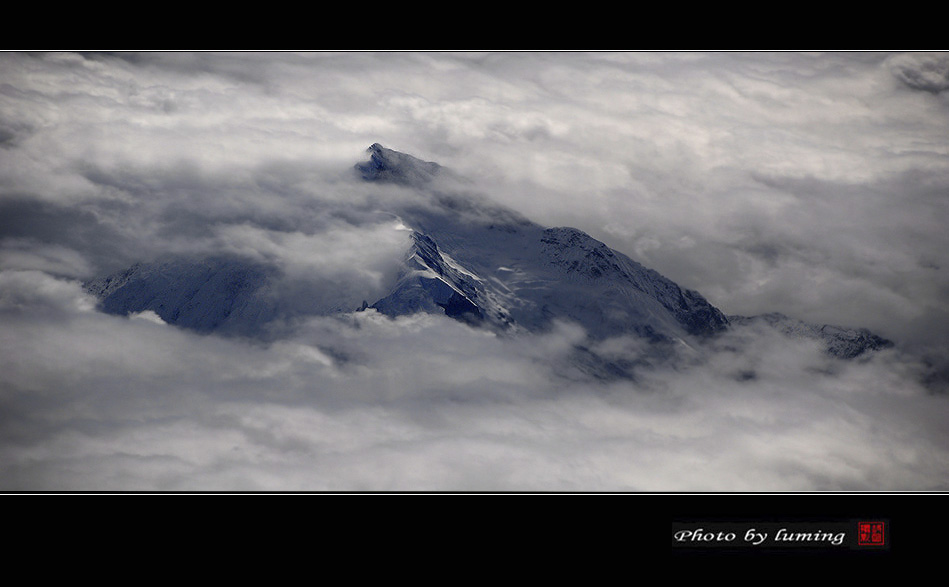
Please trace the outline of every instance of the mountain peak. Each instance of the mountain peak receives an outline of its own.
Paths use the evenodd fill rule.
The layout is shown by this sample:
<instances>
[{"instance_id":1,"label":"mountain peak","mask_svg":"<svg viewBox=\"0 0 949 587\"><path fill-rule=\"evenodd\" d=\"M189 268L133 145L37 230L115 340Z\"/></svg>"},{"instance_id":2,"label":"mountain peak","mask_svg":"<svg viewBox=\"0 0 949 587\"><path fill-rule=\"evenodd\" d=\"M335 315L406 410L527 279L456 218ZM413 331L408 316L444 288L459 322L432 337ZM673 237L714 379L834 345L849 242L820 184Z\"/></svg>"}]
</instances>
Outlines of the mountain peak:
<instances>
[{"instance_id":1,"label":"mountain peak","mask_svg":"<svg viewBox=\"0 0 949 587\"><path fill-rule=\"evenodd\" d=\"M430 181L441 172L441 166L436 163L425 161L404 153L387 148L378 143L374 143L366 150L370 155L369 161L355 164L355 168L361 175L363 179L370 181L387 181L407 185L420 185Z\"/></svg>"},{"instance_id":2,"label":"mountain peak","mask_svg":"<svg viewBox=\"0 0 949 587\"><path fill-rule=\"evenodd\" d=\"M369 160L353 166L365 181L400 184L431 197L421 205L414 199L391 198L392 208L387 210L413 231L411 244L401 242L386 270L391 280L371 290L376 302L364 301L367 289L342 282L316 288L317 277L307 277L298 283L288 279L279 267L240 258L214 259L189 258L142 264L87 284L87 289L99 297L103 311L121 315L151 310L167 323L199 331L270 337L302 317L371 309L392 317L423 312L440 314L503 333L548 332L559 321L577 323L594 343L631 335L652 343L650 356L654 358L725 331L733 324L763 321L789 336L818 339L826 343L832 356L850 358L891 344L867 331L805 324L775 313L757 318L727 317L696 291L688 290L574 227L545 228L502 206L463 190L453 191L455 175L450 169L374 143L367 149ZM602 364L602 368L614 374L626 368ZM301 296L300 284L314 288ZM425 185L437 177L437 190Z\"/></svg>"}]
</instances>

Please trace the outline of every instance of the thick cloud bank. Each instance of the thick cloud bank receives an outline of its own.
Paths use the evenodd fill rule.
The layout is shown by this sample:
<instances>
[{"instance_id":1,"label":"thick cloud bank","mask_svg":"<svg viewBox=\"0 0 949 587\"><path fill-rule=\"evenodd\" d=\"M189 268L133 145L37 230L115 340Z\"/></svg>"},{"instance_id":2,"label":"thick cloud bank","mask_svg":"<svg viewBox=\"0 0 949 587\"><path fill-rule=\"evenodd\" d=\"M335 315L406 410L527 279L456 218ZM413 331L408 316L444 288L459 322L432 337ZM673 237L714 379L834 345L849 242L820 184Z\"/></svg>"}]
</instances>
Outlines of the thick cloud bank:
<instances>
[{"instance_id":1,"label":"thick cloud bank","mask_svg":"<svg viewBox=\"0 0 949 587\"><path fill-rule=\"evenodd\" d=\"M0 490L763 490L929 490L949 487L949 399L945 392L949 299L947 218L949 109L943 54L391 53L134 54L0 53ZM563 323L543 336L503 337L436 314L387 318L374 311L348 312L346 304L384 293L407 233L384 209L392 200L425 204L409 187L362 183L351 170L375 141L457 171L461 189L484 194L547 226L575 226L704 296L729 315L778 311L809 322L869 327L896 346L850 362L829 358L814 342L790 340L757 324L741 327L668 365L646 368L633 380L592 379L575 359L578 344L603 357L628 358L643 354L642 341L620 338L590 343L576 324ZM295 320L268 342L199 334L167 325L152 311L125 317L102 314L81 283L137 263L172 255L237 255L280 270L282 304L314 303L343 314Z\"/></svg>"}]
</instances>

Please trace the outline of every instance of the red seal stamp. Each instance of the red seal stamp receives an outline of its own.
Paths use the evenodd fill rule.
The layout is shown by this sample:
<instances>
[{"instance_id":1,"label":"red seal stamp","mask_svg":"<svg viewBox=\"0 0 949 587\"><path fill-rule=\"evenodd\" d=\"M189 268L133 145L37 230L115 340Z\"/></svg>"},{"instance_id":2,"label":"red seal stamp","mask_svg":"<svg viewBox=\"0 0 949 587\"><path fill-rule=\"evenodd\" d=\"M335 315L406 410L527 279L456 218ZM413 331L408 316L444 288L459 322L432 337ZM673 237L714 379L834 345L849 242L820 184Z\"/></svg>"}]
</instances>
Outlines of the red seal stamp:
<instances>
[{"instance_id":1,"label":"red seal stamp","mask_svg":"<svg viewBox=\"0 0 949 587\"><path fill-rule=\"evenodd\" d=\"M885 545L885 527L884 522L857 522L857 531L858 545L863 546L880 546Z\"/></svg>"}]
</instances>

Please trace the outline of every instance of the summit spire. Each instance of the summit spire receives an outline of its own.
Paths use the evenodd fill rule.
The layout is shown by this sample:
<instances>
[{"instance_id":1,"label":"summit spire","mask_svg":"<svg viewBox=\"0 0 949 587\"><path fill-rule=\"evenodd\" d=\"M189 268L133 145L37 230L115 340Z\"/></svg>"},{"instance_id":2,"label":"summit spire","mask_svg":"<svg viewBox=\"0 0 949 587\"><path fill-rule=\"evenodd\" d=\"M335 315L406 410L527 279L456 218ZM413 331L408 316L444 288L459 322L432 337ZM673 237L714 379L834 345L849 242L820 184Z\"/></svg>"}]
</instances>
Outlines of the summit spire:
<instances>
[{"instance_id":1,"label":"summit spire","mask_svg":"<svg viewBox=\"0 0 949 587\"><path fill-rule=\"evenodd\" d=\"M441 166L436 163L424 161L415 157L385 147L378 143L374 143L366 150L370 155L369 161L355 164L355 169L361 174L362 178L368 181L387 181L407 185L420 185L428 182L441 172Z\"/></svg>"}]
</instances>

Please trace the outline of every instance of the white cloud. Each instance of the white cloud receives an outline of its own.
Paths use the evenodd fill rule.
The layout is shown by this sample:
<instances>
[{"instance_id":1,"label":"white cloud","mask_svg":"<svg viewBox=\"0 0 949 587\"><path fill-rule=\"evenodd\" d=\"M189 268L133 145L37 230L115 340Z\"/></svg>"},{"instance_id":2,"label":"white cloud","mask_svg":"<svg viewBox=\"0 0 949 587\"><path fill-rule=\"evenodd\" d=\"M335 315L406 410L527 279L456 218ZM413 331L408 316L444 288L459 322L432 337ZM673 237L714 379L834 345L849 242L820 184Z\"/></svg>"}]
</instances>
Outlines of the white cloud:
<instances>
[{"instance_id":1,"label":"white cloud","mask_svg":"<svg viewBox=\"0 0 949 587\"><path fill-rule=\"evenodd\" d=\"M190 490L812 490L925 489L945 486L947 438L942 426L948 407L944 398L928 394L916 382L915 366L895 354L883 354L868 363L836 364L811 344L794 345L766 332L739 331L719 342L721 349L697 363L695 357L675 370L644 371L638 381L609 383L564 379L554 373L582 332L567 326L535 339L503 339L443 317L419 315L392 320L369 310L346 319L315 318L292 338L265 345L193 334L147 321L103 315L72 301L81 294L48 296L17 308L14 318L6 306L1 400L7 417L19 422L2 437L0 460L5 471L4 489ZM633 341L605 341L614 353L636 353ZM61 314L57 322L29 319L31 312L49 313L51 303ZM69 282L48 279L47 289L68 292Z\"/></svg>"},{"instance_id":2,"label":"white cloud","mask_svg":"<svg viewBox=\"0 0 949 587\"><path fill-rule=\"evenodd\" d=\"M680 490L927 489L947 486L946 397L926 393L920 359L901 350L925 346L937 357L949 344L945 232L949 112L939 79L945 55L655 53L523 53L157 54L110 56L4 54L0 59L0 231L0 461L5 489L532 489ZM576 226L693 289L730 314L777 310L801 319L872 327L901 345L867 362L835 366L809 345L789 345L762 332L740 331L702 361L683 359L677 369L646 372L636 382L590 383L563 365L582 332L570 324L528 342L488 335L442 317L416 316L392 321L368 310L343 320L314 318L286 339L264 345L164 328L149 314L121 318L99 314L77 280L166 253L237 252L280 265L305 294L353 283L368 297L386 282L404 238L394 219L377 214L389 199L412 200L406 188L358 185L348 174L373 141L442 164L470 178L470 189L490 195L544 224ZM618 338L597 347L606 356L636 354L637 342Z\"/></svg>"}]
</instances>

